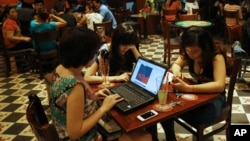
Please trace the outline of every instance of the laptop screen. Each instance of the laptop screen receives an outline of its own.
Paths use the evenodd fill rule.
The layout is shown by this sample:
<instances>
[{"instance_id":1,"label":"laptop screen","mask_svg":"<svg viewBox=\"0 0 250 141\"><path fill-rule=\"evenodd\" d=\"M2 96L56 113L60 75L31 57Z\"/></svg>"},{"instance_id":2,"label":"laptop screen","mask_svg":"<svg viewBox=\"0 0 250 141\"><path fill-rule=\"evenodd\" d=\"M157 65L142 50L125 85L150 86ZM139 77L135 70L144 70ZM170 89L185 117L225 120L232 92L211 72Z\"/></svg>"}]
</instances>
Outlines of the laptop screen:
<instances>
[{"instance_id":1,"label":"laptop screen","mask_svg":"<svg viewBox=\"0 0 250 141\"><path fill-rule=\"evenodd\" d=\"M156 85L156 78L160 76L164 77L167 70L167 67L153 61L139 57L133 71L130 81L131 82L152 93L156 96L159 89L159 86Z\"/></svg>"}]
</instances>

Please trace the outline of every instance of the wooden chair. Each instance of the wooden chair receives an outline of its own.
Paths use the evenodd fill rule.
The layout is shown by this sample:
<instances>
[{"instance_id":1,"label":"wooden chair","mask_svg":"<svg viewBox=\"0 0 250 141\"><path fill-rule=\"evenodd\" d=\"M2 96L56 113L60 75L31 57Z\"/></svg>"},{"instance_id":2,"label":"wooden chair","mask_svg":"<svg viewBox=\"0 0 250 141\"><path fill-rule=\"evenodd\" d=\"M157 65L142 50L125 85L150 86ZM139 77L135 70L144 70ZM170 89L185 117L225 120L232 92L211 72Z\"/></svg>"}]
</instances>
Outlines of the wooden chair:
<instances>
[{"instance_id":1,"label":"wooden chair","mask_svg":"<svg viewBox=\"0 0 250 141\"><path fill-rule=\"evenodd\" d=\"M163 20L170 22L172 22L176 20L177 18L177 10L175 9L167 9L163 8Z\"/></svg>"},{"instance_id":2,"label":"wooden chair","mask_svg":"<svg viewBox=\"0 0 250 141\"><path fill-rule=\"evenodd\" d=\"M14 57L18 57L25 56L27 57L27 60L29 64L30 66L30 59L29 61L32 51L33 53L33 49L29 48L31 49L24 49L16 51L12 51L8 50L7 49L4 44L3 34L2 32L2 28L0 28L1 33L0 34L0 47L1 53L0 55L2 55L4 59L5 69L5 73L6 77L9 77L10 76L11 68L11 63L10 58Z\"/></svg>"},{"instance_id":3,"label":"wooden chair","mask_svg":"<svg viewBox=\"0 0 250 141\"><path fill-rule=\"evenodd\" d=\"M233 67L230 76L230 80L227 93L226 103L221 112L219 117L213 123L209 124L198 124L194 123L191 121L185 120L180 117L175 118L175 121L180 125L189 131L197 137L197 141L202 141L206 138L210 136L214 135L224 130L226 130L226 140L229 141L230 141L230 128L231 120L232 104L234 88L236 81L238 71L239 73L241 63L241 59L239 58L235 58L233 64L234 62ZM208 133L207 134L203 134L205 129L208 127L218 124L219 123L224 125L217 127ZM222 121L225 121L225 123L222 123Z\"/></svg>"},{"instance_id":4,"label":"wooden chair","mask_svg":"<svg viewBox=\"0 0 250 141\"><path fill-rule=\"evenodd\" d=\"M178 17L179 22L180 21L193 20L198 20L198 14L180 14L179 12Z\"/></svg>"},{"instance_id":5,"label":"wooden chair","mask_svg":"<svg viewBox=\"0 0 250 141\"><path fill-rule=\"evenodd\" d=\"M245 73L246 71L247 73L247 64L248 66L250 61L249 57L249 53L248 55L247 52L241 48L240 42L242 41L243 32L243 28L241 24L238 24L238 25L227 27L228 32L228 36L230 45L232 45L231 50L231 56L236 57L240 57L244 63L243 64L243 69L241 68L242 71L239 71L238 76L239 77L243 77ZM240 73L243 71L243 74Z\"/></svg>"},{"instance_id":6,"label":"wooden chair","mask_svg":"<svg viewBox=\"0 0 250 141\"><path fill-rule=\"evenodd\" d=\"M199 15L198 16L199 21L200 20L204 20L205 16L205 9L203 8L197 8L199 9L194 8L193 10L192 8L192 13L195 14Z\"/></svg>"},{"instance_id":7,"label":"wooden chair","mask_svg":"<svg viewBox=\"0 0 250 141\"><path fill-rule=\"evenodd\" d=\"M108 42L110 41L113 33L112 23L113 23L111 19L110 21L99 23L93 23L94 27L94 31L98 34L100 38L103 43Z\"/></svg>"},{"instance_id":8,"label":"wooden chair","mask_svg":"<svg viewBox=\"0 0 250 141\"><path fill-rule=\"evenodd\" d=\"M180 48L180 40L178 34L178 28L172 28L171 23L170 23L166 21L162 21L161 23L162 31L163 31L164 45L163 62L164 63L166 63L166 56L167 58L167 63L169 67L171 63L171 61L170 59L172 54L178 54L181 52L177 51L173 51L175 50L179 50Z\"/></svg>"},{"instance_id":9,"label":"wooden chair","mask_svg":"<svg viewBox=\"0 0 250 141\"><path fill-rule=\"evenodd\" d=\"M232 26L238 25L239 23L238 11L229 11L223 10L224 20L224 43L228 42L229 40L228 28ZM229 19L233 21L236 21L232 23L235 23L233 24L227 24L227 20Z\"/></svg>"},{"instance_id":10,"label":"wooden chair","mask_svg":"<svg viewBox=\"0 0 250 141\"><path fill-rule=\"evenodd\" d=\"M33 69L37 68L34 66L37 65L39 70L40 78L41 79L43 78L43 74L47 72L51 72L58 64L58 52L57 48L49 51L39 51L44 47L40 46L40 42L48 41L53 40L56 42L58 37L58 35L57 31L53 30L55 31L41 32L32 32L33 38L34 36L35 46L35 54L34 52L35 59L33 65L34 63Z\"/></svg>"},{"instance_id":11,"label":"wooden chair","mask_svg":"<svg viewBox=\"0 0 250 141\"><path fill-rule=\"evenodd\" d=\"M105 33L105 35L111 37L112 35L113 30L112 25L113 21L112 23L112 20L109 21L100 23L93 23L94 25L94 31L98 32L98 28L100 28L100 27L104 29Z\"/></svg>"},{"instance_id":12,"label":"wooden chair","mask_svg":"<svg viewBox=\"0 0 250 141\"><path fill-rule=\"evenodd\" d=\"M38 140L39 141L60 141L59 136L53 124L49 124L49 123L40 100L37 96L36 94L31 94L27 97L29 98L29 102L28 106L26 110L26 117L31 128Z\"/></svg>"}]
</instances>

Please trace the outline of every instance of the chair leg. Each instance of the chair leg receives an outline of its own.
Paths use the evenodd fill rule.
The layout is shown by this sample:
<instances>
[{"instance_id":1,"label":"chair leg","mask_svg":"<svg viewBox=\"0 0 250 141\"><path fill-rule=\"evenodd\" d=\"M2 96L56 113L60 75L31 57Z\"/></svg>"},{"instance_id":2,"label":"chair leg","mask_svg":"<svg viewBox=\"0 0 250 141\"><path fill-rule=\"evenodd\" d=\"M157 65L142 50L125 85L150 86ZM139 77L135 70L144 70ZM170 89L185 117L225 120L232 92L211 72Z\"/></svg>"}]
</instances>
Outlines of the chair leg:
<instances>
[{"instance_id":1,"label":"chair leg","mask_svg":"<svg viewBox=\"0 0 250 141\"><path fill-rule=\"evenodd\" d=\"M163 60L163 63L166 63L167 52L166 45L164 45L164 51L163 58L164 56Z\"/></svg>"},{"instance_id":2,"label":"chair leg","mask_svg":"<svg viewBox=\"0 0 250 141\"><path fill-rule=\"evenodd\" d=\"M197 129L197 134L196 138L197 136L197 141L203 141L203 130L199 129Z\"/></svg>"},{"instance_id":3,"label":"chair leg","mask_svg":"<svg viewBox=\"0 0 250 141\"><path fill-rule=\"evenodd\" d=\"M7 78L8 77L10 76L11 69L10 58L6 57L4 57L5 63L5 68L6 66L5 70L6 68L6 73L5 73Z\"/></svg>"},{"instance_id":4,"label":"chair leg","mask_svg":"<svg viewBox=\"0 0 250 141\"><path fill-rule=\"evenodd\" d=\"M230 141L230 124L226 129L226 141Z\"/></svg>"}]
</instances>

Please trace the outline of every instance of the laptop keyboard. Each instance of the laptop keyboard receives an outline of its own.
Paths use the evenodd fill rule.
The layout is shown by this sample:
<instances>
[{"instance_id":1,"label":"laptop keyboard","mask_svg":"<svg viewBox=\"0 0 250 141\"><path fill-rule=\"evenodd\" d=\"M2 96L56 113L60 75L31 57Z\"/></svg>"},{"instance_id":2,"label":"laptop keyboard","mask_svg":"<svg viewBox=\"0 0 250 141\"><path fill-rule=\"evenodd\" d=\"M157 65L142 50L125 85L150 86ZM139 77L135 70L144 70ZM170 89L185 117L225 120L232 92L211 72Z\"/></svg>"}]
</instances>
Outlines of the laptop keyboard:
<instances>
[{"instance_id":1,"label":"laptop keyboard","mask_svg":"<svg viewBox=\"0 0 250 141\"><path fill-rule=\"evenodd\" d=\"M123 87L116 87L112 88L112 91L115 93L117 93L123 97L125 101L131 105L137 105L143 103L145 101L151 100L150 96L140 94L140 92L135 90L135 89L130 87L126 85L123 85Z\"/></svg>"}]
</instances>

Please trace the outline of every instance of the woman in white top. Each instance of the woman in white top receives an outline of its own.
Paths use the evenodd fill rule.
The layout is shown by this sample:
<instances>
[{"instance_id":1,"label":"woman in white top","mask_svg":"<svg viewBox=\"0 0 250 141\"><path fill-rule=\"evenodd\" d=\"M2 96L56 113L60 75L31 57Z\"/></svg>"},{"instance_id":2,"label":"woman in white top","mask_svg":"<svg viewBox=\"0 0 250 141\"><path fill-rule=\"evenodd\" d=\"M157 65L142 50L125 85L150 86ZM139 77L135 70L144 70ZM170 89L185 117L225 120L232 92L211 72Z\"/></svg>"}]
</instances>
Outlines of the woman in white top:
<instances>
[{"instance_id":1,"label":"woman in white top","mask_svg":"<svg viewBox=\"0 0 250 141\"><path fill-rule=\"evenodd\" d=\"M85 26L86 24L87 28L88 28L94 31L93 22L97 23L101 23L103 20L103 16L101 14L97 13L95 7L90 3L88 3L85 8L85 13L77 25L80 26Z\"/></svg>"}]
</instances>

